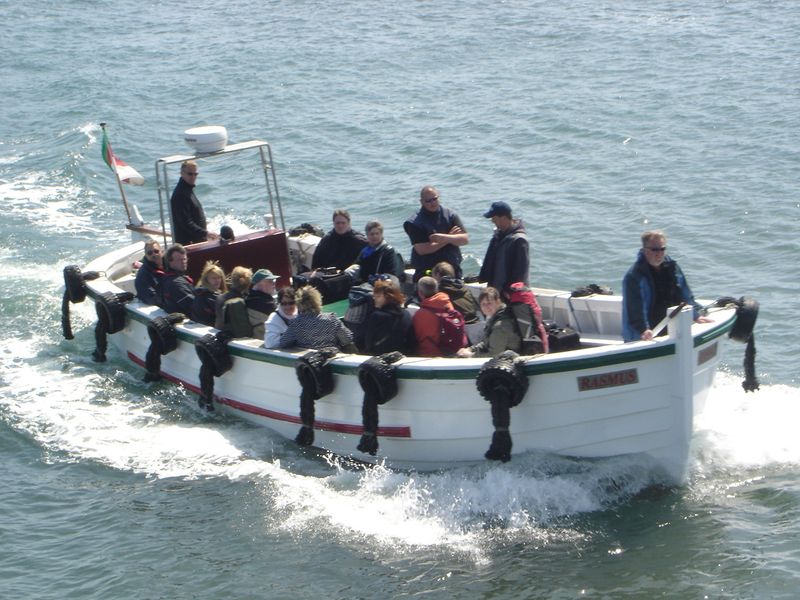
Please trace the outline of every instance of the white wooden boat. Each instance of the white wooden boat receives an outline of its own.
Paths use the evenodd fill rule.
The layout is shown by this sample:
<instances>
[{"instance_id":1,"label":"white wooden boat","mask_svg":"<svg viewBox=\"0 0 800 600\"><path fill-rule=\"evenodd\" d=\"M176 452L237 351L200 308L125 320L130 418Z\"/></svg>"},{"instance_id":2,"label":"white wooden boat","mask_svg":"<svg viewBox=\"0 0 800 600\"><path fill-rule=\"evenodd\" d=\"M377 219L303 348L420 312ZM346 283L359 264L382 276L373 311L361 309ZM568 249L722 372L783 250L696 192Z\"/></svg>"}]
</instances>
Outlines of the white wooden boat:
<instances>
[{"instance_id":1,"label":"white wooden boat","mask_svg":"<svg viewBox=\"0 0 800 600\"><path fill-rule=\"evenodd\" d=\"M730 332L741 341L750 338L756 314L742 310L744 303L724 302L710 310L711 323L693 323L691 307L678 308L667 326L669 334L648 342L621 342L621 297L608 294L572 298L569 292L535 288L544 317L580 331L580 349L506 361L501 387L521 400L510 411L510 435L513 455L535 450L577 457L605 457L634 454L650 456L666 483L684 482L694 415L701 411L712 384L725 338ZM390 401L380 405L376 455L357 450L363 431L362 409L365 396L358 373L366 368L368 356L340 354L324 362L328 390L314 402L314 446L344 456L404 469L432 470L483 461L493 437L492 405L480 394L476 384L488 359L403 357L388 369ZM294 439L300 428L301 385L296 374L297 361L309 353L265 349L260 339L235 339L225 346L232 368L214 380L215 407ZM98 333L99 348L106 337L119 352L138 365L145 365L155 318L167 316L161 309L129 299L134 290L132 264L142 257L141 241L103 254L81 269L67 267L65 300L79 301L84 293L96 303L104 327ZM190 270L196 273L208 259L217 259L227 270L237 264L278 272L283 286L299 263L309 261L316 238L287 236L283 227L250 233L226 245L211 241L188 247ZM159 375L198 393L202 361L195 345L216 330L190 321L172 324L175 338L160 356ZM269 186L275 183L269 146L264 142L249 142L239 148L226 147L221 153L254 148L260 153ZM168 190L165 167L191 157L176 155L157 161L161 190ZM282 219L280 200L275 184L269 195Z\"/></svg>"}]
</instances>

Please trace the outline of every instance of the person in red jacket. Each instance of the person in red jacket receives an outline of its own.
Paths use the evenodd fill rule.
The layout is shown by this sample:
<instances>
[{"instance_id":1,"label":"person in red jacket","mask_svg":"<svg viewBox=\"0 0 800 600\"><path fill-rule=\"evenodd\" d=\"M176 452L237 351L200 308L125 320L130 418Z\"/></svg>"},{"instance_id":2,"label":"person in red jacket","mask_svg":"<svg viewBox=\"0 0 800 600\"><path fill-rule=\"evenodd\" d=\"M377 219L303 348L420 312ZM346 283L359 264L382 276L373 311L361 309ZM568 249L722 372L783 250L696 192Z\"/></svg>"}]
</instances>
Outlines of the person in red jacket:
<instances>
[{"instance_id":1,"label":"person in red jacket","mask_svg":"<svg viewBox=\"0 0 800 600\"><path fill-rule=\"evenodd\" d=\"M423 276L417 283L417 293L420 300L420 307L413 316L413 325L418 346L418 352L419 356L436 357L447 355L454 355L457 350L466 345L466 337L464 333L464 322L463 317L454 307L446 293L438 291L438 283L433 277ZM447 319L447 323L442 322Z\"/></svg>"}]
</instances>

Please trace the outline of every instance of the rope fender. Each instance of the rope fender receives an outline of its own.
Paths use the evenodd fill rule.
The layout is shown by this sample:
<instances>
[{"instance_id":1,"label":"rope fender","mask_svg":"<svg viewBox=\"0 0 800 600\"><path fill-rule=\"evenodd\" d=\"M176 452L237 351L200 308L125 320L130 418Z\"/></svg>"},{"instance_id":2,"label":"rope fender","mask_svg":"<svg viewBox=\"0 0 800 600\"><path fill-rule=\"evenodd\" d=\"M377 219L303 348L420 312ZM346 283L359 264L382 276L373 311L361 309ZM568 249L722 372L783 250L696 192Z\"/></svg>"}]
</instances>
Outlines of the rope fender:
<instances>
[{"instance_id":1,"label":"rope fender","mask_svg":"<svg viewBox=\"0 0 800 600\"><path fill-rule=\"evenodd\" d=\"M75 303L83 302L86 298L87 292L85 281L90 281L98 278L100 273L93 271L82 273L80 268L76 265L69 265L64 268L63 273L65 285L65 290L62 299L62 308L61 312L62 332L64 337L69 340L74 339L70 319L70 311L69 306L70 302Z\"/></svg>"},{"instance_id":2,"label":"rope fender","mask_svg":"<svg viewBox=\"0 0 800 600\"><path fill-rule=\"evenodd\" d=\"M295 439L296 443L302 446L311 446L314 440L315 400L323 397L333 391L334 383L330 359L338 353L338 349L332 347L311 351L298 358L295 368L296 375L301 386L300 403L300 417L302 425Z\"/></svg>"},{"instance_id":3,"label":"rope fender","mask_svg":"<svg viewBox=\"0 0 800 600\"><path fill-rule=\"evenodd\" d=\"M379 422L378 405L383 405L396 396L398 392L395 363L405 356L399 352L391 352L379 356L371 357L361 364L358 371L358 379L364 393L362 408L362 414L363 432L356 450L375 456L378 449L377 431Z\"/></svg>"},{"instance_id":4,"label":"rope fender","mask_svg":"<svg viewBox=\"0 0 800 600\"><path fill-rule=\"evenodd\" d=\"M144 382L151 382L160 380L161 356L169 353L177 348L177 337L174 325L183 321L185 317L182 313L173 313L164 317L158 316L148 322L147 329L151 342L147 352L145 362L146 372L144 378Z\"/></svg>"},{"instance_id":5,"label":"rope fender","mask_svg":"<svg viewBox=\"0 0 800 600\"><path fill-rule=\"evenodd\" d=\"M491 403L492 422L495 429L490 446L485 455L486 459L507 462L511 459L512 442L509 430L510 422L510 408L517 406L522 400L528 389L529 382L524 372L524 360L512 351L507 350L486 362L481 369L476 380L478 390L482 397Z\"/></svg>"},{"instance_id":6,"label":"rope fender","mask_svg":"<svg viewBox=\"0 0 800 600\"><path fill-rule=\"evenodd\" d=\"M198 401L199 406L209 411L213 411L214 383L214 377L220 377L232 368L233 362L227 347L228 342L233 338L229 332L220 331L215 334L206 334L195 341L195 351L201 362L201 367L199 372L200 390Z\"/></svg>"},{"instance_id":7,"label":"rope fender","mask_svg":"<svg viewBox=\"0 0 800 600\"><path fill-rule=\"evenodd\" d=\"M723 297L714 302L711 306L724 306L732 304L736 306L736 320L729 333L729 338L746 345L745 354L743 364L745 378L742 382L742 386L746 393L758 390L760 385L755 373L755 361L756 351L754 333L754 328L759 310L759 303L754 299L742 296L737 300L731 297Z\"/></svg>"},{"instance_id":8,"label":"rope fender","mask_svg":"<svg viewBox=\"0 0 800 600\"><path fill-rule=\"evenodd\" d=\"M98 319L95 329L95 336L96 346L91 358L96 362L106 362L107 335L116 333L124 329L126 316L124 304L134 299L134 294L127 292L116 293L110 292L103 292L95 299L95 308Z\"/></svg>"},{"instance_id":9,"label":"rope fender","mask_svg":"<svg viewBox=\"0 0 800 600\"><path fill-rule=\"evenodd\" d=\"M736 313L737 317L733 327L729 333L729 337L739 342L746 343L745 355L743 365L745 376L742 386L745 392L757 391L760 386L755 373L755 360L756 352L754 334L754 328L760 307L756 300L742 296L736 303Z\"/></svg>"}]
</instances>

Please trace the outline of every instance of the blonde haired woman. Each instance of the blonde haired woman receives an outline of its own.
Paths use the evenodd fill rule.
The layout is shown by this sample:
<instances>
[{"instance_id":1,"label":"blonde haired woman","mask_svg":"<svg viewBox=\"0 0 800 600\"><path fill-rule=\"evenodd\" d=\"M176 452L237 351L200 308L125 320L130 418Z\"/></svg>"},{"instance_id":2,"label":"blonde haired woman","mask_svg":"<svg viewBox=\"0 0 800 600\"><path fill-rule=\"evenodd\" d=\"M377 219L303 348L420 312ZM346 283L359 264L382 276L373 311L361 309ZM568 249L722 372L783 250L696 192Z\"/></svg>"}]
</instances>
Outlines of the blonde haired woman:
<instances>
[{"instance_id":1,"label":"blonde haired woman","mask_svg":"<svg viewBox=\"0 0 800 600\"><path fill-rule=\"evenodd\" d=\"M280 337L280 348L295 347L317 349L328 347L336 347L346 352L356 352L351 331L332 313L322 313L322 298L320 292L312 286L306 286L299 289L296 293L296 300L298 316L289 323L286 331Z\"/></svg>"},{"instance_id":2,"label":"blonde haired woman","mask_svg":"<svg viewBox=\"0 0 800 600\"><path fill-rule=\"evenodd\" d=\"M249 268L238 266L233 269L230 278L230 288L228 292L218 297L216 304L216 311L215 328L229 332L234 338L252 337L253 332L244 298L248 293L252 279L252 272Z\"/></svg>"},{"instance_id":3,"label":"blonde haired woman","mask_svg":"<svg viewBox=\"0 0 800 600\"><path fill-rule=\"evenodd\" d=\"M207 261L204 267L195 290L195 296L192 307L191 320L210 326L214 326L216 315L216 302L219 295L228 291L224 271L215 261Z\"/></svg>"}]
</instances>

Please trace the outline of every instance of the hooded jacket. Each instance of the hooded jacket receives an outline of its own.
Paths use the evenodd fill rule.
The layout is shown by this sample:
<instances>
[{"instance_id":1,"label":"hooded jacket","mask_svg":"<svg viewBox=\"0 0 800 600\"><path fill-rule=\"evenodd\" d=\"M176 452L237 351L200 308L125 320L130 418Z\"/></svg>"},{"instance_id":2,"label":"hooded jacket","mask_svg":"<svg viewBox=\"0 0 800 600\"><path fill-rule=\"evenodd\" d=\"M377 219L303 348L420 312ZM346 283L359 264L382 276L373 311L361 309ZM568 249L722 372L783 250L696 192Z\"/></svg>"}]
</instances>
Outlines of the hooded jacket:
<instances>
[{"instance_id":1,"label":"hooded jacket","mask_svg":"<svg viewBox=\"0 0 800 600\"><path fill-rule=\"evenodd\" d=\"M149 260L145 257L142 261L142 265L136 273L135 283L136 295L143 304L158 305L160 301L160 295L158 289L165 272L155 263Z\"/></svg>"},{"instance_id":2,"label":"hooded jacket","mask_svg":"<svg viewBox=\"0 0 800 600\"><path fill-rule=\"evenodd\" d=\"M624 342L640 340L642 332L655 326L665 315L653 315L653 308L657 299L655 298L656 288L652 269L646 259L643 247L639 252L636 261L627 272L623 280L622 330ZM672 283L668 296L663 304L667 306L672 306L684 301L694 306L694 318L697 319L700 307L695 303L692 293L678 264L668 256L665 256L661 268Z\"/></svg>"},{"instance_id":3,"label":"hooded jacket","mask_svg":"<svg viewBox=\"0 0 800 600\"><path fill-rule=\"evenodd\" d=\"M495 356L506 350L510 350L519 353L522 345L522 341L518 331L514 314L506 305L502 305L486 322L484 340L470 347L475 357L482 357Z\"/></svg>"},{"instance_id":4,"label":"hooded jacket","mask_svg":"<svg viewBox=\"0 0 800 600\"><path fill-rule=\"evenodd\" d=\"M412 320L417 343L417 351L420 356L436 357L442 355L439 347L440 333L439 317L433 313L454 310L454 306L445 292L439 292L421 301L420 308L414 315Z\"/></svg>"},{"instance_id":5,"label":"hooded jacket","mask_svg":"<svg viewBox=\"0 0 800 600\"><path fill-rule=\"evenodd\" d=\"M522 220L516 219L507 231L496 230L489 244L479 276L479 281L484 281L499 291L503 291L510 284L516 282L523 282L529 286L529 245L526 232Z\"/></svg>"}]
</instances>

